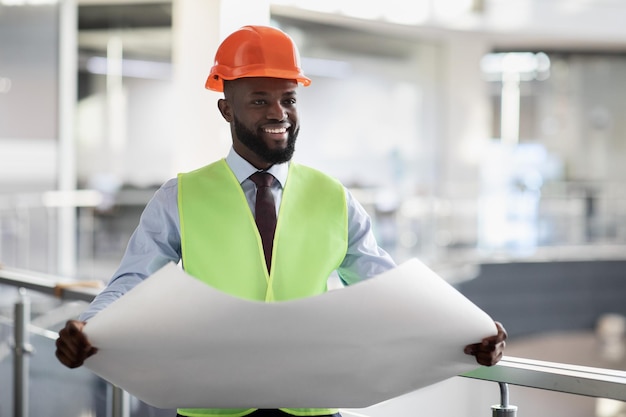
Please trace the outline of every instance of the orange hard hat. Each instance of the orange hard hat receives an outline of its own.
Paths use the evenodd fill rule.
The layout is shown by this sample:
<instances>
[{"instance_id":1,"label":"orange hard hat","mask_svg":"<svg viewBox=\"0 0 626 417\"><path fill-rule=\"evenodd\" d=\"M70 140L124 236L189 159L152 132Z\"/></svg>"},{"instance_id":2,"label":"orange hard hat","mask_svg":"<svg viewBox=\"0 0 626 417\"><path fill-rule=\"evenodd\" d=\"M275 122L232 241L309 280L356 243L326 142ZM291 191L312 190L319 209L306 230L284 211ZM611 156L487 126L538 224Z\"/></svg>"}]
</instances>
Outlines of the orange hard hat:
<instances>
[{"instance_id":1,"label":"orange hard hat","mask_svg":"<svg viewBox=\"0 0 626 417\"><path fill-rule=\"evenodd\" d=\"M307 87L312 81L304 75L300 67L300 57L295 43L287 34L270 26L245 26L228 36L221 44L217 50L214 63L205 85L207 89L223 92L223 80L232 80L247 77L268 77L286 79L293 79Z\"/></svg>"}]
</instances>

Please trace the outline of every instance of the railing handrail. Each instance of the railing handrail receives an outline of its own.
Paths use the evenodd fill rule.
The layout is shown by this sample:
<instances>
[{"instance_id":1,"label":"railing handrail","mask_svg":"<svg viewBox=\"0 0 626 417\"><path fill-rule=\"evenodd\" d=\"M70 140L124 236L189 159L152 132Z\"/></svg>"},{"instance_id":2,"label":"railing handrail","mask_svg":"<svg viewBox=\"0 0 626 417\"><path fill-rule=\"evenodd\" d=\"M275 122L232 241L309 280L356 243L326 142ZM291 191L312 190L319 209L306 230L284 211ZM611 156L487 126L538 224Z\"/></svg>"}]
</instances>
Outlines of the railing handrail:
<instances>
[{"instance_id":1,"label":"railing handrail","mask_svg":"<svg viewBox=\"0 0 626 417\"><path fill-rule=\"evenodd\" d=\"M481 367L475 370L461 375L465 377L559 392L594 397L626 401L626 371L575 365L505 356L499 363L492 367Z\"/></svg>"},{"instance_id":2,"label":"railing handrail","mask_svg":"<svg viewBox=\"0 0 626 417\"><path fill-rule=\"evenodd\" d=\"M77 300L91 302L101 290L102 283L93 281L83 281L67 278L62 278L47 274L14 268L10 268L0 265L0 284L33 290L48 295L65 300Z\"/></svg>"},{"instance_id":3,"label":"railing handrail","mask_svg":"<svg viewBox=\"0 0 626 417\"><path fill-rule=\"evenodd\" d=\"M573 394L626 401L626 371L582 366L506 356L496 365L492 367L481 367L473 371L460 375L464 377L541 389ZM91 301L101 289L81 286L83 281L60 278L41 273L10 268L0 266L0 284L8 285L33 290L65 300L74 300Z\"/></svg>"}]
</instances>

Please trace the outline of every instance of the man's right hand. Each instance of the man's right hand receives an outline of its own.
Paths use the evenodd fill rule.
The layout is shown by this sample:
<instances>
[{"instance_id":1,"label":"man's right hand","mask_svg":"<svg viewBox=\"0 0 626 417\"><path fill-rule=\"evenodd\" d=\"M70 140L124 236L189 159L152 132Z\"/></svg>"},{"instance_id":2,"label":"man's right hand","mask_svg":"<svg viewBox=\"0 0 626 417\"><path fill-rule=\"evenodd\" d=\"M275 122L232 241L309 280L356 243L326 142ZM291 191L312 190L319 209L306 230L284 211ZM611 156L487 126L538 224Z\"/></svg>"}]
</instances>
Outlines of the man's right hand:
<instances>
[{"instance_id":1,"label":"man's right hand","mask_svg":"<svg viewBox=\"0 0 626 417\"><path fill-rule=\"evenodd\" d=\"M66 325L59 333L59 337L56 341L56 356L61 363L70 368L76 368L82 365L86 359L97 352L97 348L93 347L83 332L83 329L86 323L81 321L73 320L69 320Z\"/></svg>"}]
</instances>

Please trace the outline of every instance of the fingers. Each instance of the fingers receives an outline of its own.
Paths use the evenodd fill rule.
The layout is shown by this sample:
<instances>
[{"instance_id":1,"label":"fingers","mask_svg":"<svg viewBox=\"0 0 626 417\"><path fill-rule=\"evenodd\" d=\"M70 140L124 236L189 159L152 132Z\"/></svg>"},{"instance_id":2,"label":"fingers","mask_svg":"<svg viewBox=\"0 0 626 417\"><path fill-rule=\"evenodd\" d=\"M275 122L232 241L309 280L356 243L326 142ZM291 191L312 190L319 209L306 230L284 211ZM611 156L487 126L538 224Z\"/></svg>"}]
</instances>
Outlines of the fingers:
<instances>
[{"instance_id":1,"label":"fingers","mask_svg":"<svg viewBox=\"0 0 626 417\"><path fill-rule=\"evenodd\" d=\"M465 346L464 351L465 354L472 355L476 355L479 351L479 345L481 344L473 344Z\"/></svg>"},{"instance_id":2,"label":"fingers","mask_svg":"<svg viewBox=\"0 0 626 417\"><path fill-rule=\"evenodd\" d=\"M59 361L69 368L75 368L81 366L87 358L98 352L96 348L92 346L83 332L84 322L69 320L66 325L59 333L59 337L56 342L56 350L55 354Z\"/></svg>"},{"instance_id":3,"label":"fingers","mask_svg":"<svg viewBox=\"0 0 626 417\"><path fill-rule=\"evenodd\" d=\"M503 341L507 339L508 335L505 329L500 322L494 321L496 322L494 322L498 331L498 333L496 337L498 341Z\"/></svg>"},{"instance_id":4,"label":"fingers","mask_svg":"<svg viewBox=\"0 0 626 417\"><path fill-rule=\"evenodd\" d=\"M495 343L490 343L484 344L483 342L466 346L464 350L464 353L475 356L478 363L487 366L492 366L501 360L505 345L505 341Z\"/></svg>"},{"instance_id":5,"label":"fingers","mask_svg":"<svg viewBox=\"0 0 626 417\"><path fill-rule=\"evenodd\" d=\"M497 335L486 337L479 343L467 345L464 349L464 353L475 356L478 363L487 366L492 366L501 360L506 344L507 334L505 329L499 322L495 322L497 330Z\"/></svg>"},{"instance_id":6,"label":"fingers","mask_svg":"<svg viewBox=\"0 0 626 417\"><path fill-rule=\"evenodd\" d=\"M475 356L477 361L480 365L487 366L492 366L498 363L502 358L503 354L503 350L496 350L489 352L483 351L479 351Z\"/></svg>"},{"instance_id":7,"label":"fingers","mask_svg":"<svg viewBox=\"0 0 626 417\"><path fill-rule=\"evenodd\" d=\"M487 337L483 339L479 345L479 350L493 351L498 348L503 349L506 343L505 342L508 336L505 329L499 322L495 322L498 331L496 335Z\"/></svg>"},{"instance_id":8,"label":"fingers","mask_svg":"<svg viewBox=\"0 0 626 417\"><path fill-rule=\"evenodd\" d=\"M502 325L498 322L494 322L496 326L497 330L497 334L496 335L487 337L483 339L481 343L484 345L488 345L497 344L506 340L508 336L506 331Z\"/></svg>"}]
</instances>

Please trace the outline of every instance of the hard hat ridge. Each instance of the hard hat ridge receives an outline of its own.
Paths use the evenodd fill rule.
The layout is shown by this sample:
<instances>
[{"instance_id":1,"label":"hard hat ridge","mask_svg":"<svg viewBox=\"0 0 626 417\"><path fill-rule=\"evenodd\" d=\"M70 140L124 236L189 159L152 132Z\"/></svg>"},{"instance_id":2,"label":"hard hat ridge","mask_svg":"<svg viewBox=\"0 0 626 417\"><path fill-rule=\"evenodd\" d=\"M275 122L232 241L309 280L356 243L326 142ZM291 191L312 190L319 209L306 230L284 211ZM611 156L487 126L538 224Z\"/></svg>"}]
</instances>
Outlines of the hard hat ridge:
<instances>
[{"instance_id":1,"label":"hard hat ridge","mask_svg":"<svg viewBox=\"0 0 626 417\"><path fill-rule=\"evenodd\" d=\"M304 75L301 69L299 53L295 42L285 33L278 29L267 26L254 26L250 25L243 27L229 35L219 46L215 56L215 60L205 85L207 89L219 92L223 91L223 81L247 77L267 77L287 79L293 79L307 87L312 81Z\"/></svg>"}]
</instances>

